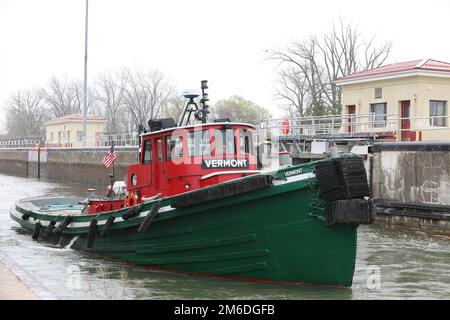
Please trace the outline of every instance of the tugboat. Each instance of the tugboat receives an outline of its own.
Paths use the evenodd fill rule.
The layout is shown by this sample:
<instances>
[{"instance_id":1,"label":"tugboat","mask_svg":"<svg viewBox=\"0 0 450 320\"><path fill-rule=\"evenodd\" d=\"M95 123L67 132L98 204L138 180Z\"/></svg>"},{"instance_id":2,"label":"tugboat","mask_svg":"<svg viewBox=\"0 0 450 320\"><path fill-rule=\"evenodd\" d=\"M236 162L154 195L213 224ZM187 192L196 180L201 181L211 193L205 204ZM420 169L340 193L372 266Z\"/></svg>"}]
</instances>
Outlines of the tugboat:
<instances>
[{"instance_id":1,"label":"tugboat","mask_svg":"<svg viewBox=\"0 0 450 320\"><path fill-rule=\"evenodd\" d=\"M106 197L98 197L90 193L87 199L63 197L29 198L18 201L10 211L10 217L30 232L35 241L50 241L79 250L110 258L117 258L133 264L163 270L255 281L295 282L339 286L351 286L355 267L358 224L374 222L374 212L365 169L361 159L351 154L295 166L289 166L264 172L259 165L254 126L223 119L208 122L208 86L205 80L201 82L201 93L186 92L185 97L188 101L178 126L172 118L149 120L147 129L140 134L139 162L129 167L124 193Z\"/></svg>"}]
</instances>

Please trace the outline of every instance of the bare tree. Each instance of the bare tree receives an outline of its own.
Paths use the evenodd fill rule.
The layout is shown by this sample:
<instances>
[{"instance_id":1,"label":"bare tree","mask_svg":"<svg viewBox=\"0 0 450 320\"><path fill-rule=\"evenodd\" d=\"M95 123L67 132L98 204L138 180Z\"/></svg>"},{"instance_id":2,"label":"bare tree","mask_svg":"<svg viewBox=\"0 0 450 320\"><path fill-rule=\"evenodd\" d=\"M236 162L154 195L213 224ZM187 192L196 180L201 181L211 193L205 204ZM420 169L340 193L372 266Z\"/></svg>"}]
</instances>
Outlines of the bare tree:
<instances>
[{"instance_id":1,"label":"bare tree","mask_svg":"<svg viewBox=\"0 0 450 320\"><path fill-rule=\"evenodd\" d=\"M126 123L127 111L124 105L124 92L127 81L127 72L122 72L114 73L106 72L99 76L96 82L96 94L99 108L101 109L103 116L105 116L107 120L107 126L106 128L107 132L119 132L124 130L124 123Z\"/></svg>"},{"instance_id":2,"label":"bare tree","mask_svg":"<svg viewBox=\"0 0 450 320\"><path fill-rule=\"evenodd\" d=\"M286 50L270 51L270 58L280 62L279 80L279 87L277 91L277 96L286 102L288 109L296 109L298 115L315 115L341 112L341 90L334 82L337 78L351 74L358 71L379 67L385 63L392 49L392 43L388 41L377 47L374 35L366 42L357 27L346 23L341 19L338 26L333 25L332 30L320 37L312 36L302 41L292 43Z\"/></svg>"},{"instance_id":3,"label":"bare tree","mask_svg":"<svg viewBox=\"0 0 450 320\"><path fill-rule=\"evenodd\" d=\"M24 90L12 96L6 106L7 114L7 126L8 136L12 138L39 137L43 136L43 129L42 124L47 118L47 111L43 105L43 98L41 90Z\"/></svg>"},{"instance_id":4,"label":"bare tree","mask_svg":"<svg viewBox=\"0 0 450 320\"><path fill-rule=\"evenodd\" d=\"M48 106L50 111L55 117L59 117L70 114L77 113L81 112L80 106L77 102L74 106L74 102L78 100L77 97L74 100L74 92L77 96L77 89L74 90L74 86L69 83L67 79L63 81L60 80L55 77L52 77L49 82L47 88L43 89L43 94L45 102Z\"/></svg>"},{"instance_id":5,"label":"bare tree","mask_svg":"<svg viewBox=\"0 0 450 320\"><path fill-rule=\"evenodd\" d=\"M149 119L153 119L159 116L162 109L166 106L173 91L172 85L168 82L163 74L157 70L151 70L145 71L125 69L123 71L126 76L127 81L123 88L124 96L124 103L131 116L135 130L141 125L145 125Z\"/></svg>"},{"instance_id":6,"label":"bare tree","mask_svg":"<svg viewBox=\"0 0 450 320\"><path fill-rule=\"evenodd\" d=\"M279 86L276 95L287 103L283 106L290 116L297 114L302 117L309 113L308 105L306 102L308 89L307 82L305 77L302 73L297 71L293 68L279 71Z\"/></svg>"},{"instance_id":7,"label":"bare tree","mask_svg":"<svg viewBox=\"0 0 450 320\"><path fill-rule=\"evenodd\" d=\"M62 80L52 77L49 82L47 88L42 89L42 93L44 98L44 101L51 113L55 117L59 117L72 114L82 113L83 107L83 83L80 81L76 81ZM95 92L92 90L88 90L88 112L96 113L95 107L94 107L96 99Z\"/></svg>"}]
</instances>

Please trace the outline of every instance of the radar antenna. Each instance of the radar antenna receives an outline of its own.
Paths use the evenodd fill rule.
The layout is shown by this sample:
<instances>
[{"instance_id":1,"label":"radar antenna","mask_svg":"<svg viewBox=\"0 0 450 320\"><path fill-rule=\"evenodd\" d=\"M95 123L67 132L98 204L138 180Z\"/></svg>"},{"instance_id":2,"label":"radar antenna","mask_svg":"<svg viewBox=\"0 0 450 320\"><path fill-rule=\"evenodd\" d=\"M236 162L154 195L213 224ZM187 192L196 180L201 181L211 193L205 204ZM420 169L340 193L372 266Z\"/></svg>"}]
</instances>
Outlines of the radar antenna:
<instances>
[{"instance_id":1,"label":"radar antenna","mask_svg":"<svg viewBox=\"0 0 450 320\"><path fill-rule=\"evenodd\" d=\"M202 97L200 100L200 108L194 100L200 96L199 92L191 91L187 91L183 92L183 96L189 100L184 108L183 114L180 121L179 126L184 126L189 125L192 113L194 113L195 119L203 123L207 123L207 116L210 112L209 111L209 105L206 104L209 100L208 93L204 91L208 88L207 80L202 80L201 83Z\"/></svg>"}]
</instances>

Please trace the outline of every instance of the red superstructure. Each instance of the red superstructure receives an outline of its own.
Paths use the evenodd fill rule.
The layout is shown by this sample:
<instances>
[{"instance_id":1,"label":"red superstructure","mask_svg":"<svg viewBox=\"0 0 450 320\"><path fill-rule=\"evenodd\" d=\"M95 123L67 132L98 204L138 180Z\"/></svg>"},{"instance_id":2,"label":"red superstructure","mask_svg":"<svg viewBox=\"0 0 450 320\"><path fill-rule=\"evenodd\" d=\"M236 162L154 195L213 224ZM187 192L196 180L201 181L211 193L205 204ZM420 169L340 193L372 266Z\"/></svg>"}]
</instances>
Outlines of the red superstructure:
<instances>
[{"instance_id":1,"label":"red superstructure","mask_svg":"<svg viewBox=\"0 0 450 320\"><path fill-rule=\"evenodd\" d=\"M177 126L173 119L169 118L149 121L150 132L142 133L139 151L139 163L129 166L126 184L127 192L125 199L89 199L88 213L94 213L116 210L125 206L131 206L141 203L147 198L158 196L171 196L226 181L257 173L257 159L255 138L253 125L240 123L233 123L226 119L218 120L212 123L206 123L207 105L200 109L192 108L194 96L187 96L191 101L187 104L182 121L188 113L187 122L190 118L190 113L195 112L196 120L203 120L201 124ZM201 103L206 101L204 91Z\"/></svg>"},{"instance_id":2,"label":"red superstructure","mask_svg":"<svg viewBox=\"0 0 450 320\"><path fill-rule=\"evenodd\" d=\"M130 192L140 192L141 196L145 198L160 193L164 196L168 196L185 192L243 176L256 171L256 154L253 141L253 126L243 124L221 123L212 123L188 127L163 130L142 135L140 162L129 167L127 185Z\"/></svg>"}]
</instances>

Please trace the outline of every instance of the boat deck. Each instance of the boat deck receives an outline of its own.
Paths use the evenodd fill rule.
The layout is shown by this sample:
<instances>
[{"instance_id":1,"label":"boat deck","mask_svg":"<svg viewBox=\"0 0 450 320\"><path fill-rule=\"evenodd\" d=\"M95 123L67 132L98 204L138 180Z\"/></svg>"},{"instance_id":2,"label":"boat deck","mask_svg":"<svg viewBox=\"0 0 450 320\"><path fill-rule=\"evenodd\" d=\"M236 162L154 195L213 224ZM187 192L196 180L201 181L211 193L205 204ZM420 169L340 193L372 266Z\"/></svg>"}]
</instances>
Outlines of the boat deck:
<instances>
[{"instance_id":1,"label":"boat deck","mask_svg":"<svg viewBox=\"0 0 450 320\"><path fill-rule=\"evenodd\" d=\"M39 198L26 198L21 200L16 203L16 208L21 209L21 211L44 213L48 215L60 216L63 215L82 215L85 213L82 212L84 205L78 203L86 199L81 198L71 197L47 197L43 198L41 197Z\"/></svg>"}]
</instances>

